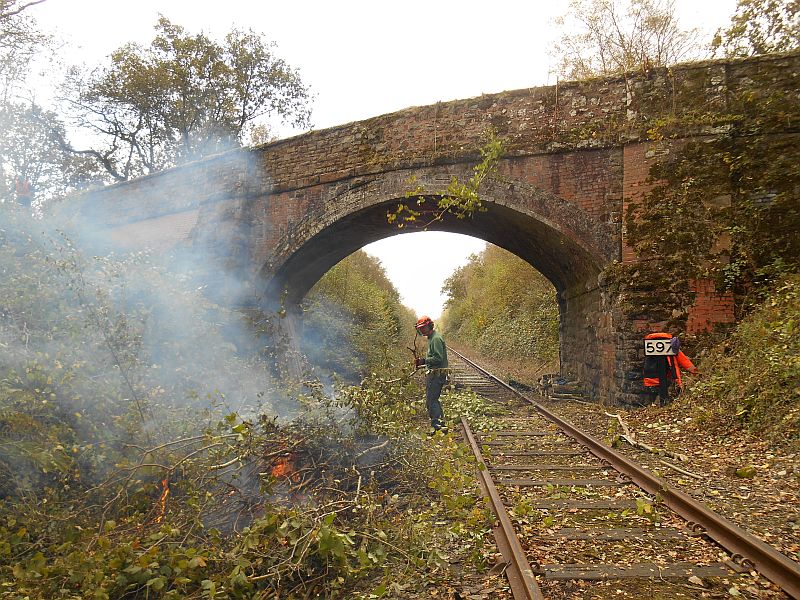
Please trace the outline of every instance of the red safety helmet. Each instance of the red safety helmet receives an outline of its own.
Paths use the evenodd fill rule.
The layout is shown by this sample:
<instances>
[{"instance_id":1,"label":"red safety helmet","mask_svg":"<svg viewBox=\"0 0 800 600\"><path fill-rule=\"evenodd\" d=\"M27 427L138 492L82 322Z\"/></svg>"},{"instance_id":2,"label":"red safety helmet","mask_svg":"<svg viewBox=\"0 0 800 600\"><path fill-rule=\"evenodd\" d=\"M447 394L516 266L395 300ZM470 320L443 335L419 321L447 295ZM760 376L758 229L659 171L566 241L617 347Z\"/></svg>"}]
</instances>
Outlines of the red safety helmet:
<instances>
[{"instance_id":1,"label":"red safety helmet","mask_svg":"<svg viewBox=\"0 0 800 600\"><path fill-rule=\"evenodd\" d=\"M417 321L415 327L418 331L428 326L433 326L433 322L431 318L427 316L421 316Z\"/></svg>"}]
</instances>

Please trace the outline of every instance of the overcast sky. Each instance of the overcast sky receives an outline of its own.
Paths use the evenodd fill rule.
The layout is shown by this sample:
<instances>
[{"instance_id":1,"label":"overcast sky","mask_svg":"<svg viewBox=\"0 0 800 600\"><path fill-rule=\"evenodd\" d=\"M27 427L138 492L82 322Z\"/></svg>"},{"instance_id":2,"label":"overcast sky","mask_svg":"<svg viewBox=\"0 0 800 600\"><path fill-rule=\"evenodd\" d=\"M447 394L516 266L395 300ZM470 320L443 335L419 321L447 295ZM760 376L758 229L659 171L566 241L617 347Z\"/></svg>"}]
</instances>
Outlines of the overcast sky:
<instances>
[{"instance_id":1,"label":"overcast sky","mask_svg":"<svg viewBox=\"0 0 800 600\"><path fill-rule=\"evenodd\" d=\"M229 0L221 1L188 0L48 0L30 11L43 28L56 31L69 44L62 53L65 63L84 62L94 66L116 48L129 41L149 43L159 13L193 33L201 30L213 37L221 37L233 27L256 30L277 43L276 54L296 68L314 95L312 122L317 130L414 106L554 83L548 50L554 38L553 18L565 12L568 0L481 0L338 0ZM419 313L439 317L444 299L439 290L445 277L483 247L483 242L463 236L431 232L396 236L368 246L366 250L380 259L406 304ZM685 27L701 27L708 39L717 28L727 24L736 0L676 0L677 11ZM439 262L421 271L419 261L408 257L439 254ZM301 132L282 129L281 138Z\"/></svg>"}]
</instances>

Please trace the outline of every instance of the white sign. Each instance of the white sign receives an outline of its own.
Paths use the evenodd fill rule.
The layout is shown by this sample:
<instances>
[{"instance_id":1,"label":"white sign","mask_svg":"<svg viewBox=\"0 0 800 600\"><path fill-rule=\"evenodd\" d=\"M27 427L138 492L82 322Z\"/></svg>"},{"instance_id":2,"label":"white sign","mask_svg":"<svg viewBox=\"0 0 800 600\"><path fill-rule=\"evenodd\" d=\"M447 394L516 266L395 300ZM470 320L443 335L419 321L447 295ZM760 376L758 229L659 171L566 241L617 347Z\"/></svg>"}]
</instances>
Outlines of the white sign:
<instances>
[{"instance_id":1,"label":"white sign","mask_svg":"<svg viewBox=\"0 0 800 600\"><path fill-rule=\"evenodd\" d=\"M652 356L654 355L659 356L672 356L676 354L676 352L672 350L670 339L650 339L648 340L644 340L645 355Z\"/></svg>"}]
</instances>

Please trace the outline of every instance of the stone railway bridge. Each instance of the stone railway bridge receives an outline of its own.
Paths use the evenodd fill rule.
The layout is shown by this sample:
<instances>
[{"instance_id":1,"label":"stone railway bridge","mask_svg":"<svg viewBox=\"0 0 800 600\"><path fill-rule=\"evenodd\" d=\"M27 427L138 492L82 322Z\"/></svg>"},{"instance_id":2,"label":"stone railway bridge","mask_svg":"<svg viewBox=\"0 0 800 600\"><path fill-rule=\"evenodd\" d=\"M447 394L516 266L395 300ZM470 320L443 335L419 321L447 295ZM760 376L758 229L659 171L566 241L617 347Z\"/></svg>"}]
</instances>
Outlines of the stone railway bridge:
<instances>
[{"instance_id":1,"label":"stone railway bridge","mask_svg":"<svg viewBox=\"0 0 800 600\"><path fill-rule=\"evenodd\" d=\"M302 135L255 148L218 155L199 162L88 193L77 199L79 216L95 221L118 245L162 249L179 246L208 257L208 264L221 274L254 284L275 301L282 293L288 306L298 303L319 278L339 261L368 243L408 231L389 224L385 216L419 184L432 198L445 192L453 176L464 182L470 177L489 127L508 141L496 178L485 182L480 191L488 210L466 219L445 219L431 228L478 237L516 254L545 275L554 285L560 309L561 373L581 380L593 398L637 403L642 355L642 331L662 325L620 310L620 298L605 282L604 270L613 264L638 260L627 246L623 217L628 206L649 190L648 171L654 160L686 140L720 133L703 124L687 130L681 139L653 142L646 133L653 123L682 111L725 112L730 93L751 87L763 90L765 78L778 89L797 89L799 54L727 62L703 62L622 77L519 90L420 107ZM732 299L714 294L713 286L696 281L696 300L688 315L686 330L693 333L733 319ZM441 285L421 277L421 285Z\"/></svg>"}]
</instances>

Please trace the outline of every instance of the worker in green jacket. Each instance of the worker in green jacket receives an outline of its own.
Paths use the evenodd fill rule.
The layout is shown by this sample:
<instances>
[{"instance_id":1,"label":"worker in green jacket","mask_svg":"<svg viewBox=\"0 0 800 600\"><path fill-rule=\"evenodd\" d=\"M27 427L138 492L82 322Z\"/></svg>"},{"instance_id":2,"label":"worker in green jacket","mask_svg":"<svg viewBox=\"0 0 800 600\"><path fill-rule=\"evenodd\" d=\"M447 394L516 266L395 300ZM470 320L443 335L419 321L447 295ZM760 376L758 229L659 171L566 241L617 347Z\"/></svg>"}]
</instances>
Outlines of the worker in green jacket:
<instances>
[{"instance_id":1,"label":"worker in green jacket","mask_svg":"<svg viewBox=\"0 0 800 600\"><path fill-rule=\"evenodd\" d=\"M434 432L439 431L447 432L442 407L439 399L443 388L447 384L449 369L446 345L443 338L439 332L434 330L434 322L427 316L423 316L417 322L415 326L418 333L428 338L428 346L425 358L416 358L416 368L426 367L426 407Z\"/></svg>"}]
</instances>

